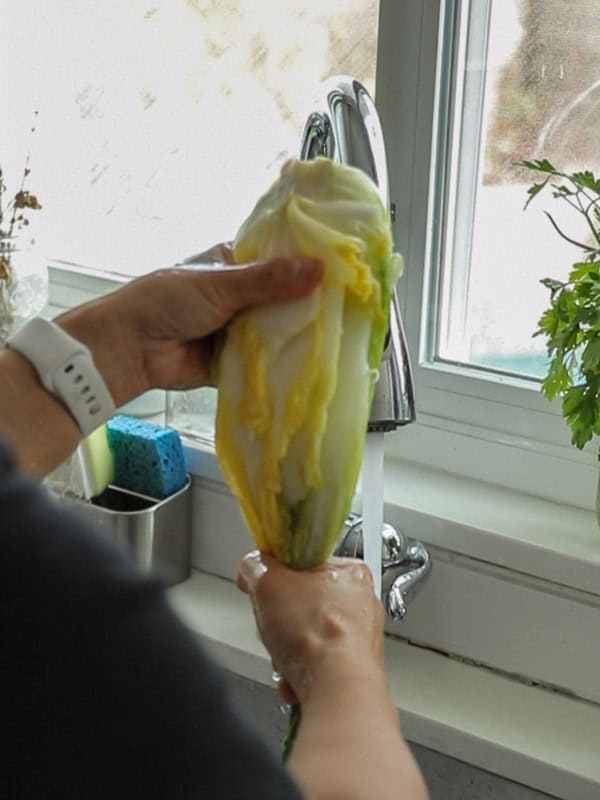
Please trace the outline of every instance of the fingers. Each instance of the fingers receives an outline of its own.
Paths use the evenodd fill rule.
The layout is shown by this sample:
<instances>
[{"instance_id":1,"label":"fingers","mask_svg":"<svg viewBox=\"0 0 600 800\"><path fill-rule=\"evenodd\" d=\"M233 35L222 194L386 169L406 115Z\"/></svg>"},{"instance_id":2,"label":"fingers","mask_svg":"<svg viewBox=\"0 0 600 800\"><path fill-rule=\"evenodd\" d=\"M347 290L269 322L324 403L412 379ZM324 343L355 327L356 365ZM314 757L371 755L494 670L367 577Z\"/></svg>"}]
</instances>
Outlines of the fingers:
<instances>
[{"instance_id":1,"label":"fingers","mask_svg":"<svg viewBox=\"0 0 600 800\"><path fill-rule=\"evenodd\" d=\"M289 569L269 555L262 553L257 549L248 553L241 561L236 579L236 584L240 590L247 594L253 595L259 580L270 570L284 571ZM361 583L372 584L372 576L370 571L362 560L344 557L331 556L326 562L304 573L328 572L335 573L337 569L342 569L348 572L352 580Z\"/></svg>"},{"instance_id":2,"label":"fingers","mask_svg":"<svg viewBox=\"0 0 600 800\"><path fill-rule=\"evenodd\" d=\"M267 555L254 550L241 561L237 578L237 586L250 596L260 637L269 653L275 670L285 677L288 687L282 682L277 688L284 702L294 702L294 696L301 700L311 685L309 678L324 662L324 655L333 646L336 652L360 652L377 664L382 664L382 606L374 596L371 574L364 562L356 559L332 558L318 566L300 571L291 569Z\"/></svg>"}]
</instances>

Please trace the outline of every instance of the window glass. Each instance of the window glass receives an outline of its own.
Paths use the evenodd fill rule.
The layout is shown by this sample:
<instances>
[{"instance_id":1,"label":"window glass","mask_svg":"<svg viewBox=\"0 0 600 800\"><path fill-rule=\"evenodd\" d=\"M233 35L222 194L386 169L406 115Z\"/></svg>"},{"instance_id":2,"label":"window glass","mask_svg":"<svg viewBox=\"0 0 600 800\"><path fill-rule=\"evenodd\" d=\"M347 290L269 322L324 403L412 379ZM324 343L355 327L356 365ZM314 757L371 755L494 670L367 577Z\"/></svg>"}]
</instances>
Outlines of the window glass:
<instances>
[{"instance_id":1,"label":"window glass","mask_svg":"<svg viewBox=\"0 0 600 800\"><path fill-rule=\"evenodd\" d=\"M545 192L523 213L529 184L538 177L515 165L522 159L548 158L560 170L598 169L600 154L600 16L596 0L568 3L563 0L480 0L459 5L464 11L455 31L459 49L451 95L444 219L437 317L431 327L430 358L526 376L544 376L546 360L543 338L531 338L550 294L538 281L547 276L564 280L571 265L580 258L580 251L559 237L542 211L549 210L561 226L575 239L585 235L579 215Z\"/></svg>"},{"instance_id":2,"label":"window glass","mask_svg":"<svg viewBox=\"0 0 600 800\"><path fill-rule=\"evenodd\" d=\"M49 257L132 275L173 261L231 237L286 155L297 155L303 125L320 82L334 73L350 73L374 91L378 0L321 0L314 4L299 0L87 0L83 2L26 0L17 3L4 0L2 8L0 161L9 191L19 183L27 152L32 153L27 188L38 197L44 209L35 215L33 231Z\"/></svg>"}]
</instances>

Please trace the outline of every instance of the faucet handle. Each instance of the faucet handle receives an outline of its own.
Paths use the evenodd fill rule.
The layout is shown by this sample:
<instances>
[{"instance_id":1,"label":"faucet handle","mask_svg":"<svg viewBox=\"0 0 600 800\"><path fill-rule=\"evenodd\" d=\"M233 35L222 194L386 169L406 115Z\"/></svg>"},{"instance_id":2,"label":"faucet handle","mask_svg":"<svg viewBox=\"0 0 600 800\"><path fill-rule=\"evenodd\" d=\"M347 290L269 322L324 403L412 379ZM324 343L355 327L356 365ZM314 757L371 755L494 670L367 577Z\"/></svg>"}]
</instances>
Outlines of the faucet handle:
<instances>
[{"instance_id":1,"label":"faucet handle","mask_svg":"<svg viewBox=\"0 0 600 800\"><path fill-rule=\"evenodd\" d=\"M384 588L385 606L386 612L392 620L401 622L405 619L407 612L407 605L422 587L432 568L432 559L426 548L420 541L410 541L402 563L398 565L399 571L394 571L395 575L391 574L391 582Z\"/></svg>"},{"instance_id":2,"label":"faucet handle","mask_svg":"<svg viewBox=\"0 0 600 800\"><path fill-rule=\"evenodd\" d=\"M432 568L432 559L426 547L421 542L410 539L388 523L383 523L382 530L382 598L387 615L394 621L403 621L406 616L408 604L422 587ZM360 515L351 513L345 521L341 536L334 553L339 556L358 558L363 558L363 521Z\"/></svg>"}]
</instances>

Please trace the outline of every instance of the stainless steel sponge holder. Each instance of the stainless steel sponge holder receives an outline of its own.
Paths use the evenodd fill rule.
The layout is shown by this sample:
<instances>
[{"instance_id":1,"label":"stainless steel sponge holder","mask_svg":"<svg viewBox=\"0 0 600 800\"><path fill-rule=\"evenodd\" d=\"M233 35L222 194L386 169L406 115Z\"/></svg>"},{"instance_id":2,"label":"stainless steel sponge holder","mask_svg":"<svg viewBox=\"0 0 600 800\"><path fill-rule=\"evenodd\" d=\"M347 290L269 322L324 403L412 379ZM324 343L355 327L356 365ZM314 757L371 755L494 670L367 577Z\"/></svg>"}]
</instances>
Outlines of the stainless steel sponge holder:
<instances>
[{"instance_id":1,"label":"stainless steel sponge holder","mask_svg":"<svg viewBox=\"0 0 600 800\"><path fill-rule=\"evenodd\" d=\"M160 576L167 586L172 586L187 579L190 574L191 520L191 481L188 477L185 485L178 491L162 500L139 494L111 485L103 493L88 501L52 487L60 502L66 502L91 521L94 525L107 533L109 537L130 554L134 561L143 571L155 573Z\"/></svg>"}]
</instances>

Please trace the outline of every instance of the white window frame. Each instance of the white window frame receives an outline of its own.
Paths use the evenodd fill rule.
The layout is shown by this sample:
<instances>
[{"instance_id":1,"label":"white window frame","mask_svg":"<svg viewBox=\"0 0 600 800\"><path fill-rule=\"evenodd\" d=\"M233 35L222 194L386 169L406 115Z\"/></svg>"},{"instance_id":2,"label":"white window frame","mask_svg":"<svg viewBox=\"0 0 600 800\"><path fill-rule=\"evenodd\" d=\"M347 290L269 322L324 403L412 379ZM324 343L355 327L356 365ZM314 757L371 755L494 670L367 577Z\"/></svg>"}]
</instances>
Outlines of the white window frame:
<instances>
[{"instance_id":1,"label":"white window frame","mask_svg":"<svg viewBox=\"0 0 600 800\"><path fill-rule=\"evenodd\" d=\"M560 415L558 402L551 404L541 396L538 382L445 363L433 363L430 358L432 333L421 310L435 303L440 251L439 233L443 210L438 202L447 176L444 108L451 93L446 64L436 62L440 35L442 49L448 53L454 16L468 5L462 0L433 0L396 3L382 1L376 100L386 135L392 199L396 206L395 240L406 261L405 273L399 284L405 325L413 362L418 410L417 424L388 438L388 454L437 467L451 472L588 509L593 508L596 458L592 445L581 453L569 444L569 433ZM436 461L432 465L428 453L436 453ZM484 6L490 0L478 0ZM456 444L464 441L464 449Z\"/></svg>"}]
</instances>

